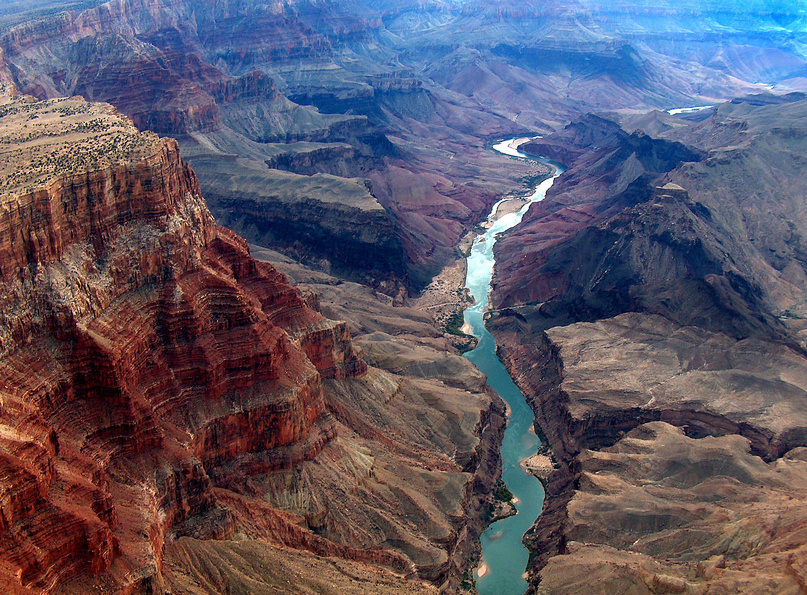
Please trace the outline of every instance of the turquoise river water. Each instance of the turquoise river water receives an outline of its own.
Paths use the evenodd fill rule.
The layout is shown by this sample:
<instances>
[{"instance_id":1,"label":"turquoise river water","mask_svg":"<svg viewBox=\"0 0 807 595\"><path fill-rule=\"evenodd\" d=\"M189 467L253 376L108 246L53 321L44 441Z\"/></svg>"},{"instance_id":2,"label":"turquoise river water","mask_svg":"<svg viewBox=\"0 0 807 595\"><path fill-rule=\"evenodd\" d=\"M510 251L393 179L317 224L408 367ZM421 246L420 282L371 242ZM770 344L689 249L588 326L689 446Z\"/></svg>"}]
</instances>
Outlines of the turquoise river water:
<instances>
[{"instance_id":1,"label":"turquoise river water","mask_svg":"<svg viewBox=\"0 0 807 595\"><path fill-rule=\"evenodd\" d=\"M476 303L465 311L464 320L470 326L472 334L480 339L478 346L464 355L487 375L489 384L508 404L510 413L501 449L503 468L502 479L515 497L518 514L494 523L482 534L482 576L477 577L477 587L480 595L523 595L528 585L524 577L529 554L522 542L522 537L542 511L544 493L541 483L531 474L524 471L520 464L522 460L534 454L541 444L533 429L533 412L496 355L495 341L484 325L484 313L487 308L494 263L493 248L497 235L518 224L532 203L543 199L554 181L554 177L543 181L528 198L528 202L516 213L511 213L495 219L498 203L494 206L488 219L493 225L475 239L467 264L466 286L474 297ZM511 148L511 139L495 145L494 149L509 155L527 158L532 158ZM555 177L562 173L562 168L555 163Z\"/></svg>"}]
</instances>

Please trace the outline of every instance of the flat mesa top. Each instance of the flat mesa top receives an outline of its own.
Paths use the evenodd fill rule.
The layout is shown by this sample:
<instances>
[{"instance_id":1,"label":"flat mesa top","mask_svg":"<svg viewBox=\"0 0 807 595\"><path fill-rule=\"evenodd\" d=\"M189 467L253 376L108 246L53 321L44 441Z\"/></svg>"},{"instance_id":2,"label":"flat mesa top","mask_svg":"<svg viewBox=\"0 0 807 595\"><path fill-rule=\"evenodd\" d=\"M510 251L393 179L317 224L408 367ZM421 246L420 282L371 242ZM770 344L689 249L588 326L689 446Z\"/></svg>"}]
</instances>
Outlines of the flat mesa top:
<instances>
[{"instance_id":1,"label":"flat mesa top","mask_svg":"<svg viewBox=\"0 0 807 595\"><path fill-rule=\"evenodd\" d=\"M139 133L132 123L108 104L89 103L80 98L63 98L40 101L25 97L13 97L0 87L0 197L6 199L46 187L55 180L72 173L95 170L116 163L137 161L155 153L160 143L159 136Z\"/></svg>"}]
</instances>

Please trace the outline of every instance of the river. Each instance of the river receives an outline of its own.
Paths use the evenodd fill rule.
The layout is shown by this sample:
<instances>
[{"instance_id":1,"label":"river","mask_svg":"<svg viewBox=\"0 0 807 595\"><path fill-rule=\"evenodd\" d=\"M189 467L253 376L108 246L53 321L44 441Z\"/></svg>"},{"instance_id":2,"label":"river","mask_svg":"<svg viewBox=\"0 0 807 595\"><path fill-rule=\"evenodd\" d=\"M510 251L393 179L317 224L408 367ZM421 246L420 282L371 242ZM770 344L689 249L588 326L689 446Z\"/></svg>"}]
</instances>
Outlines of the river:
<instances>
[{"instance_id":1,"label":"river","mask_svg":"<svg viewBox=\"0 0 807 595\"><path fill-rule=\"evenodd\" d=\"M484 325L484 313L487 308L494 263L493 248L497 235L518 224L532 203L543 199L554 181L554 177L542 182L528 198L528 202L517 212L504 215L498 219L494 217L500 203L495 204L487 220L493 224L475 239L467 264L466 285L476 302L464 312L464 319L472 334L480 339L477 347L464 355L487 375L489 384L507 402L510 413L501 449L503 469L502 479L515 497L518 514L494 523L481 536L483 574L477 578L477 589L481 595L523 595L528 585L524 577L529 555L522 542L523 535L531 526L542 510L544 492L541 483L531 474L524 471L520 464L522 460L534 454L541 444L533 429L533 412L496 355L495 341ZM510 139L493 146L497 151L513 156L533 158L510 148ZM562 167L553 163L556 178L562 172Z\"/></svg>"}]
</instances>

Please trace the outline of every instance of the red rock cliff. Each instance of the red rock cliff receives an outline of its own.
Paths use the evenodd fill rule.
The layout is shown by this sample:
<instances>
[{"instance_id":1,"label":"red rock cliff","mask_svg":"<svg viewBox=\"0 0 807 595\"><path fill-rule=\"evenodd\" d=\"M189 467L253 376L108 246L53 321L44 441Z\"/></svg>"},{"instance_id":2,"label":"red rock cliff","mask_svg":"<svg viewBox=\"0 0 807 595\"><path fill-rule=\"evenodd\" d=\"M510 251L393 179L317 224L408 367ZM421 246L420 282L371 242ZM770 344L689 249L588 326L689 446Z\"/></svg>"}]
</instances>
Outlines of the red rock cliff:
<instances>
[{"instance_id":1,"label":"red rock cliff","mask_svg":"<svg viewBox=\"0 0 807 595\"><path fill-rule=\"evenodd\" d=\"M102 167L66 173L52 168L33 191L8 186L0 202L0 457L0 586L6 592L48 591L73 575L104 572L121 591L161 590L162 543L184 535L219 537L233 533L231 513L220 507L212 489L248 472L283 468L315 456L334 434L334 425L325 409L320 378L361 375L367 367L355 356L345 325L328 321L306 306L300 294L270 265L253 261L243 240L215 224L202 199L195 176L181 160L175 141L149 137L138 161L120 160L110 153L101 159ZM54 102L26 103L29 114L53 108ZM63 130L72 147L84 127ZM0 118L0 127L15 123L9 116ZM130 124L121 124L129 135L136 135Z\"/></svg>"}]
</instances>

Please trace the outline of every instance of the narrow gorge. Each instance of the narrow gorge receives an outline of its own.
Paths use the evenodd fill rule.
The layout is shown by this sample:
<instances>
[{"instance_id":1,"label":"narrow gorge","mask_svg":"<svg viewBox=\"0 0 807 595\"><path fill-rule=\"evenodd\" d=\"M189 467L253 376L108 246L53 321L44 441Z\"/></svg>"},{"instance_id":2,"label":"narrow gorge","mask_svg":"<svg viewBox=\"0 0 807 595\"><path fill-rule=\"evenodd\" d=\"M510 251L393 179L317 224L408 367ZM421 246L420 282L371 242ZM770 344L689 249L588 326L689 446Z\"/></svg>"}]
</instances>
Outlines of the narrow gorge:
<instances>
[{"instance_id":1,"label":"narrow gorge","mask_svg":"<svg viewBox=\"0 0 807 595\"><path fill-rule=\"evenodd\" d=\"M452 595L614 593L803 593L807 584L807 87L807 16L800 0L703 0L283 0L4 0L0 12L0 590L11 595L410 594Z\"/></svg>"},{"instance_id":2,"label":"narrow gorge","mask_svg":"<svg viewBox=\"0 0 807 595\"><path fill-rule=\"evenodd\" d=\"M542 161L548 168L547 179L541 182L533 192L522 201L515 199L503 199L494 205L486 224L487 230L474 240L467 262L466 286L475 303L464 311L464 321L470 332L479 339L478 346L464 355L487 376L487 383L504 399L508 407L508 422L501 447L502 469L502 480L512 496L515 512L514 516L493 522L482 536L482 561L477 572L477 589L481 595L521 595L526 589L528 583L523 576L526 572L529 553L522 543L523 534L533 525L543 506L543 489L539 480L524 468L525 461L536 454L540 441L535 434L533 411L497 356L495 340L485 327L485 315L488 309L492 278L495 264L494 247L497 237L518 224L533 203L543 200L554 181L563 171L563 166ZM494 149L504 154L530 160L528 155L517 151L518 142L528 139L510 139L494 145ZM506 202L524 203L517 211L504 213Z\"/></svg>"},{"instance_id":3,"label":"narrow gorge","mask_svg":"<svg viewBox=\"0 0 807 595\"><path fill-rule=\"evenodd\" d=\"M596 582L600 591L757 592L775 584L777 593L799 592L802 576L804 516L796 512L804 498L805 360L801 314L804 287L800 256L789 261L788 271L766 245L783 237L773 229L784 221L793 234L788 242L800 243L804 181L791 161L803 142L799 132L781 130L784 122L793 127L807 105L803 94L780 98L756 97L719 105L712 113L691 122L662 114L585 117L555 134L526 145L526 151L564 157L570 167L547 198L525 215L522 225L497 242L497 274L491 299L496 307L488 324L509 372L528 399L559 465L548 478L546 507L525 539L533 554L528 593L576 593ZM749 207L766 195L765 213Z\"/></svg>"}]
</instances>

